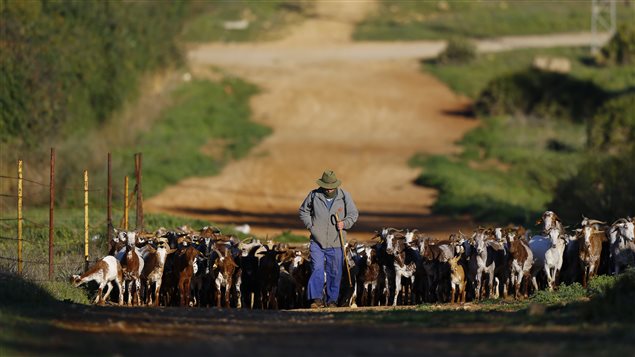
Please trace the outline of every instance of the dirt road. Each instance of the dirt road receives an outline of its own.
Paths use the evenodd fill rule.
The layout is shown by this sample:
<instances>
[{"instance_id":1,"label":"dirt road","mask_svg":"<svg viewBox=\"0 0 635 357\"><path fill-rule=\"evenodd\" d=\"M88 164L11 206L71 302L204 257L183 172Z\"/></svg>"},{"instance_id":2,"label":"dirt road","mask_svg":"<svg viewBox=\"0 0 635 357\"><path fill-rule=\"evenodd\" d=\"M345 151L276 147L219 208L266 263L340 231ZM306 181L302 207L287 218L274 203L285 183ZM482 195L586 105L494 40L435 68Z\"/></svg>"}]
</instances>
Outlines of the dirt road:
<instances>
[{"instance_id":1,"label":"dirt road","mask_svg":"<svg viewBox=\"0 0 635 357\"><path fill-rule=\"evenodd\" d=\"M447 305L423 309L415 307L381 307L352 309L338 309L274 311L203 308L138 308L86 306L65 304L53 310L24 311L19 319L9 317L9 332L0 335L0 355L105 355L128 356L179 356L198 355L223 356L417 356L425 355L444 356L559 356L563 355L606 356L630 356L633 350L633 333L630 325L588 324L576 322L577 314L571 309L557 309L542 317L531 317L523 310L499 311L473 304L458 306Z\"/></svg>"},{"instance_id":2,"label":"dirt road","mask_svg":"<svg viewBox=\"0 0 635 357\"><path fill-rule=\"evenodd\" d=\"M417 186L413 182L420 170L407 167L407 161L416 153L447 154L458 150L454 143L479 122L459 114L469 103L467 99L456 95L436 79L420 71L419 59L434 56L444 47L442 42L390 43L352 43L350 38L354 25L375 7L375 3L366 1L327 2L317 2L317 16L294 28L288 37L276 42L240 44L209 44L190 49L188 56L194 77L208 77L212 65L261 86L263 92L252 100L253 119L274 129L273 133L255 148L247 158L227 165L219 176L186 179L146 202L146 211L191 215L221 223L251 224L254 234L275 234L288 229L306 235L297 217L297 209L307 192L315 187L315 181L326 168L334 169L343 182L343 187L351 192L360 210L360 220L351 232L353 237L364 239L381 226L414 227L432 234L444 235L459 228L470 230L470 220L436 216L429 214L436 197L435 191ZM525 46L533 47L589 41L589 35L565 35L549 41L526 37ZM505 50L518 45L518 37L478 43L483 51Z\"/></svg>"},{"instance_id":3,"label":"dirt road","mask_svg":"<svg viewBox=\"0 0 635 357\"><path fill-rule=\"evenodd\" d=\"M221 66L223 70L239 76L260 86L264 91L252 100L253 119L272 128L274 133L256 147L247 158L228 164L218 176L186 179L146 202L146 211L155 212L159 211L197 216L221 223L250 223L255 234L269 234L291 229L304 233L297 218L297 208L324 169L333 169L343 181L343 187L351 192L362 214L355 231L362 236L384 225L427 228L434 231L439 222L445 231L455 222L428 215L436 192L412 184L419 171L408 167L407 161L415 153L445 154L456 150L453 142L478 123L474 120L450 114L468 103L466 99L457 96L433 77L421 73L416 59L390 60L361 60L356 56L320 56L320 52L332 45L345 49L351 46L350 37L354 24L373 8L373 2L317 2L318 17L300 25L286 38L275 43L238 45L220 44L193 49L188 55L194 76L205 76L211 65ZM267 53L283 53L296 50L304 58L312 58L311 64L291 57L281 61L268 59ZM425 220L431 222L427 227L421 227Z\"/></svg>"}]
</instances>

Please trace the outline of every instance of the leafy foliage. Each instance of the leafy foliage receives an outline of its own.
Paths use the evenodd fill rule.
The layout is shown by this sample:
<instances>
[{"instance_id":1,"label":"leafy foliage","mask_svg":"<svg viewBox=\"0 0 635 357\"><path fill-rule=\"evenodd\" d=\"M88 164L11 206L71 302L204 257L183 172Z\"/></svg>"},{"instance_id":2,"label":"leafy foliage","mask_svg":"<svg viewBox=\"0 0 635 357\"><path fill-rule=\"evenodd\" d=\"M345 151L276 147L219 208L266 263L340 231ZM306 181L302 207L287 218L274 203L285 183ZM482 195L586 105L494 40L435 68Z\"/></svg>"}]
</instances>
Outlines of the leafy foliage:
<instances>
[{"instance_id":1,"label":"leafy foliage","mask_svg":"<svg viewBox=\"0 0 635 357\"><path fill-rule=\"evenodd\" d=\"M635 93L627 93L605 102L588 124L588 141L590 149L614 154L625 151L635 146Z\"/></svg>"},{"instance_id":2,"label":"leafy foliage","mask_svg":"<svg viewBox=\"0 0 635 357\"><path fill-rule=\"evenodd\" d=\"M630 23L620 26L608 43L601 49L601 61L605 63L621 65L623 66L635 64L635 26L631 21Z\"/></svg>"},{"instance_id":3,"label":"leafy foliage","mask_svg":"<svg viewBox=\"0 0 635 357\"><path fill-rule=\"evenodd\" d=\"M635 207L635 180L631 179L635 176L635 148L618 156L594 155L589 157L581 167L576 175L559 183L554 195L554 199L550 206L565 220L578 220L581 214L598 219L609 220L633 214L633 207Z\"/></svg>"},{"instance_id":4,"label":"leafy foliage","mask_svg":"<svg viewBox=\"0 0 635 357\"><path fill-rule=\"evenodd\" d=\"M443 64L464 64L473 61L476 57L476 47L474 43L469 40L462 38L451 38L448 42L446 47L443 52L440 53L437 59L438 63Z\"/></svg>"},{"instance_id":5,"label":"leafy foliage","mask_svg":"<svg viewBox=\"0 0 635 357\"><path fill-rule=\"evenodd\" d=\"M72 131L82 131L101 124L135 92L137 82L141 74L179 62L181 55L174 39L180 31L185 8L184 1L158 2L41 0L37 1L6 0L1 3L0 10L3 20L0 25L3 40L0 46L0 77L2 81L0 99L3 109L0 115L0 142L19 140L29 148L40 143L44 139L53 141Z\"/></svg>"},{"instance_id":6,"label":"leafy foliage","mask_svg":"<svg viewBox=\"0 0 635 357\"><path fill-rule=\"evenodd\" d=\"M613 279L610 283L605 285L603 289L591 299L590 303L584 306L585 316L589 319L600 321L615 320L631 323L635 317L635 305L632 303L635 298L635 269L631 268Z\"/></svg>"},{"instance_id":7,"label":"leafy foliage","mask_svg":"<svg viewBox=\"0 0 635 357\"><path fill-rule=\"evenodd\" d=\"M481 115L501 115L505 114L534 116L542 118L558 118L580 122L593 116L594 112L608 96L604 90L591 81L580 80L569 75L532 69L528 69L519 72L497 78L491 81L480 94L475 104L475 111Z\"/></svg>"}]
</instances>

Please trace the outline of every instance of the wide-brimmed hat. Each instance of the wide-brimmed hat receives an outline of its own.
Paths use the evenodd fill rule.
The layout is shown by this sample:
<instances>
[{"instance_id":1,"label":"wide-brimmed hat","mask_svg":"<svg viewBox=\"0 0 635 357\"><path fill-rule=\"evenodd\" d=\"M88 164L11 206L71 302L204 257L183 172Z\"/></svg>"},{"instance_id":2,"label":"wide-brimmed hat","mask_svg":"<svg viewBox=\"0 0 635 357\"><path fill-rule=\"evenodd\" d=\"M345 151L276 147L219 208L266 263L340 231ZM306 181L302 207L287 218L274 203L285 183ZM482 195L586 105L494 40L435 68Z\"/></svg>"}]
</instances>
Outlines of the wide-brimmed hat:
<instances>
[{"instance_id":1,"label":"wide-brimmed hat","mask_svg":"<svg viewBox=\"0 0 635 357\"><path fill-rule=\"evenodd\" d=\"M322 175L322 177L316 181L319 186L326 189L334 189L340 186L341 185L341 181L336 177L335 173L331 170L326 170Z\"/></svg>"}]
</instances>

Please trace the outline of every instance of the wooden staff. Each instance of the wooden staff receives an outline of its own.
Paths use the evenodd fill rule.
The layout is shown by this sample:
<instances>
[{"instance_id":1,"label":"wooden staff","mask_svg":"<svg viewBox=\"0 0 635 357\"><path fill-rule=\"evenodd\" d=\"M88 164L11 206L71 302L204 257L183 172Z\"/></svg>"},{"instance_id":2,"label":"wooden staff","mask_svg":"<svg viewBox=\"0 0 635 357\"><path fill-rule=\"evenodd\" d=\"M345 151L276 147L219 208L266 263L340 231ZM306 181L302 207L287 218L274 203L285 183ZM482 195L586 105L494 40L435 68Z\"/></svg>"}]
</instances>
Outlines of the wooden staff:
<instances>
[{"instance_id":1,"label":"wooden staff","mask_svg":"<svg viewBox=\"0 0 635 357\"><path fill-rule=\"evenodd\" d=\"M337 224L336 227L338 229L339 237L343 255L343 257L347 273L349 285L350 286L352 287L352 282L350 274L350 268L349 268L346 255L342 233L338 226L340 221L337 211L335 215Z\"/></svg>"}]
</instances>

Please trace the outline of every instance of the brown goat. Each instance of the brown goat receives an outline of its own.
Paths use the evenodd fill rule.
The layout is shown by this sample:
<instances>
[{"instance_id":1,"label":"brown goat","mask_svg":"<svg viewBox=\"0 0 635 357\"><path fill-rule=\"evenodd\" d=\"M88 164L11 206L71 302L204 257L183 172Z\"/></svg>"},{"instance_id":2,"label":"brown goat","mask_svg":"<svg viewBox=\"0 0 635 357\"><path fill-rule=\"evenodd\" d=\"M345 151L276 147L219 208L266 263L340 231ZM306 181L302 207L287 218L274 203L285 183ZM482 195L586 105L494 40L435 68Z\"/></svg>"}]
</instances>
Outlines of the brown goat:
<instances>
[{"instance_id":1,"label":"brown goat","mask_svg":"<svg viewBox=\"0 0 635 357\"><path fill-rule=\"evenodd\" d=\"M190 298L191 280L194 273L194 261L201 253L195 248L191 246L188 246L181 249L175 253L174 270L173 272L178 279L178 287L180 299L180 306L186 306L189 302Z\"/></svg>"},{"instance_id":2,"label":"brown goat","mask_svg":"<svg viewBox=\"0 0 635 357\"><path fill-rule=\"evenodd\" d=\"M589 278L590 279L596 275L600 264L600 258L602 251L602 242L605 238L605 235L603 231L599 231L591 226L584 226L581 231L578 239L579 241L579 259L582 270L582 284L586 289Z\"/></svg>"},{"instance_id":3,"label":"brown goat","mask_svg":"<svg viewBox=\"0 0 635 357\"><path fill-rule=\"evenodd\" d=\"M465 303L466 293L466 279L465 272L463 266L459 264L460 256L456 256L456 257L449 259L450 271L450 281L451 285L450 302L453 303Z\"/></svg>"}]
</instances>

